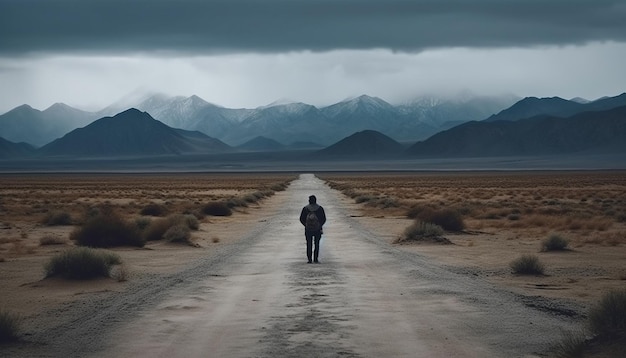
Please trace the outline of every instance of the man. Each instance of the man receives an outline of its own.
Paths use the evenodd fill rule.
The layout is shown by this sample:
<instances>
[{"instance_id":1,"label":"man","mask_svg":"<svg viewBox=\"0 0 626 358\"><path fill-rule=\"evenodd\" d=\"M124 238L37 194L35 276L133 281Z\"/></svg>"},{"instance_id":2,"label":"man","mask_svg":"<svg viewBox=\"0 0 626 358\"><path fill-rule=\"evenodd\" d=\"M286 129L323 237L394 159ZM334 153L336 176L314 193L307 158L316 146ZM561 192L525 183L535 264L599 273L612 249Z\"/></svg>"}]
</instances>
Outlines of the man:
<instances>
[{"instance_id":1,"label":"man","mask_svg":"<svg viewBox=\"0 0 626 358\"><path fill-rule=\"evenodd\" d=\"M308 263L318 263L320 240L323 232L322 227L326 221L326 218L324 210L321 206L316 203L316 197L312 194L309 198L309 204L302 209L300 217L300 221L305 228L305 235L307 246L307 253ZM315 246L315 249L313 253L313 242Z\"/></svg>"}]
</instances>

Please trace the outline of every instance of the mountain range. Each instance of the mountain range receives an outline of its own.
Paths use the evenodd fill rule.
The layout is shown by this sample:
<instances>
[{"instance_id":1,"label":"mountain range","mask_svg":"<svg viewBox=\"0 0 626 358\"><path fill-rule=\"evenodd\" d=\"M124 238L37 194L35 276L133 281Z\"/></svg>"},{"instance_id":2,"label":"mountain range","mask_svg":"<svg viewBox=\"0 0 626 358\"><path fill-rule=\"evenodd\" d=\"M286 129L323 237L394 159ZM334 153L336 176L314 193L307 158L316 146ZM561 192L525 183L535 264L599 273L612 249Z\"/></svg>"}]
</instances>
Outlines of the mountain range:
<instances>
[{"instance_id":1,"label":"mountain range","mask_svg":"<svg viewBox=\"0 0 626 358\"><path fill-rule=\"evenodd\" d=\"M483 120L463 121L459 124L446 120L454 117L431 118L431 126L450 127L420 141L401 141L388 133L405 129L408 133L407 114L419 105L393 106L378 98L363 96L323 108L297 103L271 105L253 110L243 109L228 109L208 104L198 97L152 97L149 102L154 107L152 111L184 124L195 118L197 123L213 123L215 131L222 124L224 138L240 132L239 138L252 137L236 147L230 146L220 139L199 131L175 128L155 118L148 112L133 108L95 120L83 127L77 128L37 149L24 141L16 142L0 138L0 158L49 157L119 157L178 156L188 154L214 154L227 155L234 152L291 152L304 150L313 155L309 158L358 160L371 158L462 157L532 156L552 154L581 154L626 153L626 94L592 101L578 99L569 101L558 98L525 98ZM75 112L62 105L56 105L42 112L23 105L3 115L4 124L15 117L30 125L43 120L43 113L54 113L63 110L70 114ZM352 132L327 145L320 145L322 134L338 138L337 131L366 127ZM260 134L267 131L292 140L283 142ZM69 114L64 123L76 123L83 120ZM23 113L36 112L35 121L26 120ZM206 118L221 118L217 122Z\"/></svg>"},{"instance_id":2,"label":"mountain range","mask_svg":"<svg viewBox=\"0 0 626 358\"><path fill-rule=\"evenodd\" d=\"M511 96L489 97L472 97L448 99L433 97L423 97L409 103L394 106L379 98L364 95L321 108L302 103L277 103L253 109L239 109L225 108L209 103L197 96L185 97L171 97L163 95L154 95L127 107L112 105L98 112L86 112L61 104L56 104L41 112L27 105L20 106L0 116L0 136L15 143L23 142L40 147L64 135L74 129L85 126L96 119L117 114L128 108L135 108L148 113L154 118L171 127L200 132L234 146L238 146L258 137L272 139L288 146L295 142L308 142L326 146L361 130L377 130L399 141L414 142L459 123L474 120L480 120L513 104L518 98Z\"/></svg>"}]
</instances>

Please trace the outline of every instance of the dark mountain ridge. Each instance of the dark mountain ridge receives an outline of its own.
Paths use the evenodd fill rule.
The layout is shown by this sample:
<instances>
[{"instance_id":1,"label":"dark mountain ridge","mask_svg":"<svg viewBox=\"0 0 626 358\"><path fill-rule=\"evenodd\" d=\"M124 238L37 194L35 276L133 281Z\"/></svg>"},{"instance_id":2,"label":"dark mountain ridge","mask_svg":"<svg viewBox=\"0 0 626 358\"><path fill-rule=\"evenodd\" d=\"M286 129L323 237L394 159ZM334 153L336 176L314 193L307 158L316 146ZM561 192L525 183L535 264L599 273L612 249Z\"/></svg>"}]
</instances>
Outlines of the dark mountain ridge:
<instances>
[{"instance_id":1,"label":"dark mountain ridge","mask_svg":"<svg viewBox=\"0 0 626 358\"><path fill-rule=\"evenodd\" d=\"M23 142L17 143L12 142L0 137L0 158L19 158L24 157L30 155L35 152L35 148L28 144Z\"/></svg>"},{"instance_id":2,"label":"dark mountain ridge","mask_svg":"<svg viewBox=\"0 0 626 358\"><path fill-rule=\"evenodd\" d=\"M559 117L569 117L579 113L593 111L602 111L626 105L626 92L614 97L604 97L595 101L582 103L580 101L566 100L559 97L542 98L532 97L527 97L519 101L512 106L486 119L486 121L495 121L502 120L513 121L530 118L540 115L547 115Z\"/></svg>"},{"instance_id":3,"label":"dark mountain ridge","mask_svg":"<svg viewBox=\"0 0 626 358\"><path fill-rule=\"evenodd\" d=\"M407 154L413 156L446 157L508 156L587 153L626 153L626 106L603 111L585 112L566 118L544 115L516 121L491 121L469 122L439 133L424 141L416 143L407 150Z\"/></svg>"},{"instance_id":4,"label":"dark mountain ridge","mask_svg":"<svg viewBox=\"0 0 626 358\"><path fill-rule=\"evenodd\" d=\"M321 157L359 157L362 159L366 159L386 157L394 157L399 155L405 150L404 146L385 135L377 131L371 130L365 130L353 134L343 139L336 143L317 152L317 155Z\"/></svg>"},{"instance_id":5,"label":"dark mountain ridge","mask_svg":"<svg viewBox=\"0 0 626 358\"><path fill-rule=\"evenodd\" d=\"M213 152L228 151L230 147L220 141L200 133L172 128L153 118L147 113L134 109L130 109L111 117L106 117L99 119L85 127L76 129L43 147L37 152L42 155L53 156L62 155L96 157L157 155L168 155L203 152Z\"/></svg>"}]
</instances>

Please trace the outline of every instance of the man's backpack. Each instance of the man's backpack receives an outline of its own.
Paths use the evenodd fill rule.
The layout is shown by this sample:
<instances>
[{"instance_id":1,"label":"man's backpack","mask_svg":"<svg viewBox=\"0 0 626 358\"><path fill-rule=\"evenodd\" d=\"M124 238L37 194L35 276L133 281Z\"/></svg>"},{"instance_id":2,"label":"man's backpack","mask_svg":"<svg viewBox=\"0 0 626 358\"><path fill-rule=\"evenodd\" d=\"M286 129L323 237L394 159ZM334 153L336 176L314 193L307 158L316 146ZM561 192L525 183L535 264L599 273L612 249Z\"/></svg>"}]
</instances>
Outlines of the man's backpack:
<instances>
[{"instance_id":1,"label":"man's backpack","mask_svg":"<svg viewBox=\"0 0 626 358\"><path fill-rule=\"evenodd\" d=\"M305 229L308 231L316 232L321 230L321 225L319 220L315 212L310 210L306 217L305 225Z\"/></svg>"}]
</instances>

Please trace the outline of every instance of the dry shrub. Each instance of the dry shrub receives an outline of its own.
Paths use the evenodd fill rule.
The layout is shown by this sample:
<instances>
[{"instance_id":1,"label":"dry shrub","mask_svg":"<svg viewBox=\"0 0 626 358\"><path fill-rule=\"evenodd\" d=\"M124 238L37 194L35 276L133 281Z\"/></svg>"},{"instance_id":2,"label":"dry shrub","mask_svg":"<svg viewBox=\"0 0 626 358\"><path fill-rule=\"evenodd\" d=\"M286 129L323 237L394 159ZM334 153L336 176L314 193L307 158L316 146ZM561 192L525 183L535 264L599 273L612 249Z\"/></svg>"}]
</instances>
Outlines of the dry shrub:
<instances>
[{"instance_id":1,"label":"dry shrub","mask_svg":"<svg viewBox=\"0 0 626 358\"><path fill-rule=\"evenodd\" d=\"M98 210L96 214L90 214L82 226L77 228L71 233L70 238L75 241L78 245L92 247L100 247L102 248L120 246L135 246L140 247L144 246L145 242L136 226L126 221L109 207L103 207Z\"/></svg>"},{"instance_id":2,"label":"dry shrub","mask_svg":"<svg viewBox=\"0 0 626 358\"><path fill-rule=\"evenodd\" d=\"M558 235L551 235L550 237L541 242L541 251L566 251L569 244L568 240Z\"/></svg>"},{"instance_id":3,"label":"dry shrub","mask_svg":"<svg viewBox=\"0 0 626 358\"><path fill-rule=\"evenodd\" d=\"M412 224L406 228L403 234L396 242L399 243L409 241L429 241L448 244L452 243L446 238L442 237L443 233L443 229L438 225L418 220L415 220L413 224Z\"/></svg>"},{"instance_id":4,"label":"dry shrub","mask_svg":"<svg viewBox=\"0 0 626 358\"><path fill-rule=\"evenodd\" d=\"M19 315L11 312L0 309L0 343L12 342L18 340L19 331L22 319Z\"/></svg>"},{"instance_id":5,"label":"dry shrub","mask_svg":"<svg viewBox=\"0 0 626 358\"><path fill-rule=\"evenodd\" d=\"M70 279L89 279L99 277L110 277L111 266L122 263L120 257L112 252L84 247L74 247L54 256L46 263L45 268L46 277L50 277L58 275Z\"/></svg>"},{"instance_id":6,"label":"dry shrub","mask_svg":"<svg viewBox=\"0 0 626 358\"><path fill-rule=\"evenodd\" d=\"M203 206L202 211L204 214L214 216L232 216L232 210L226 203L222 202L214 201L216 202L210 202Z\"/></svg>"},{"instance_id":7,"label":"dry shrub","mask_svg":"<svg viewBox=\"0 0 626 358\"><path fill-rule=\"evenodd\" d=\"M233 208L240 207L244 207L242 208L248 207L248 202L242 198L238 197L233 197L229 199L226 202L227 207L232 209Z\"/></svg>"},{"instance_id":8,"label":"dry shrub","mask_svg":"<svg viewBox=\"0 0 626 358\"><path fill-rule=\"evenodd\" d=\"M152 220L145 230L143 232L143 236L146 241L154 241L164 239L170 241L174 234L173 232L166 236L168 232L172 227L179 226L186 228L187 231L199 229L199 223L195 216L187 214L188 215L177 214L179 215L172 215L166 218L163 218Z\"/></svg>"},{"instance_id":9,"label":"dry shrub","mask_svg":"<svg viewBox=\"0 0 626 358\"><path fill-rule=\"evenodd\" d=\"M155 216L159 217L162 216L167 215L168 211L166 207L163 205L155 203L151 203L142 208L140 212L141 215L150 216Z\"/></svg>"},{"instance_id":10,"label":"dry shrub","mask_svg":"<svg viewBox=\"0 0 626 358\"><path fill-rule=\"evenodd\" d=\"M123 282L127 281L130 274L128 269L126 265L122 263L122 264L117 265L110 270L110 277L114 279L119 282Z\"/></svg>"},{"instance_id":11,"label":"dry shrub","mask_svg":"<svg viewBox=\"0 0 626 358\"><path fill-rule=\"evenodd\" d=\"M537 256L529 254L525 254L517 259L511 262L510 266L514 274L531 275L543 275L545 270L545 266L540 262Z\"/></svg>"},{"instance_id":12,"label":"dry shrub","mask_svg":"<svg viewBox=\"0 0 626 358\"><path fill-rule=\"evenodd\" d=\"M553 356L560 358L564 358L583 357L585 352L587 348L587 342L584 331L576 332L571 332L563 331L562 334L561 340L555 344L552 349Z\"/></svg>"},{"instance_id":13,"label":"dry shrub","mask_svg":"<svg viewBox=\"0 0 626 358\"><path fill-rule=\"evenodd\" d=\"M169 242L186 243L190 243L191 236L191 232L188 226L184 224L177 224L172 226L163 234L163 238Z\"/></svg>"},{"instance_id":14,"label":"dry shrub","mask_svg":"<svg viewBox=\"0 0 626 358\"><path fill-rule=\"evenodd\" d=\"M282 183L274 184L270 186L270 189L273 191L278 192L286 190L289 184L289 182L284 182Z\"/></svg>"},{"instance_id":15,"label":"dry shrub","mask_svg":"<svg viewBox=\"0 0 626 358\"><path fill-rule=\"evenodd\" d=\"M154 241L161 240L165 232L171 227L171 223L165 218L160 218L151 221L149 225L143 230L143 238L147 241Z\"/></svg>"},{"instance_id":16,"label":"dry shrub","mask_svg":"<svg viewBox=\"0 0 626 358\"><path fill-rule=\"evenodd\" d=\"M150 218L146 217L139 217L135 219L135 226L136 226L138 230L143 231L149 226L152 220Z\"/></svg>"},{"instance_id":17,"label":"dry shrub","mask_svg":"<svg viewBox=\"0 0 626 358\"><path fill-rule=\"evenodd\" d=\"M620 290L610 291L603 296L598 304L590 310L588 318L589 327L592 333L608 338L622 339L626 339L626 288Z\"/></svg>"},{"instance_id":18,"label":"dry shrub","mask_svg":"<svg viewBox=\"0 0 626 358\"><path fill-rule=\"evenodd\" d=\"M248 195L244 195L243 198L244 201L251 204L255 203L260 199L253 194L246 194Z\"/></svg>"},{"instance_id":19,"label":"dry shrub","mask_svg":"<svg viewBox=\"0 0 626 358\"><path fill-rule=\"evenodd\" d=\"M435 210L431 209L426 209L421 211L417 215L417 219L421 220L421 221L435 224L448 231L462 231L465 227L465 225L462 216L456 210L448 209Z\"/></svg>"},{"instance_id":20,"label":"dry shrub","mask_svg":"<svg viewBox=\"0 0 626 358\"><path fill-rule=\"evenodd\" d=\"M356 204L365 203L367 203L376 200L376 196L370 195L360 195L354 198Z\"/></svg>"},{"instance_id":21,"label":"dry shrub","mask_svg":"<svg viewBox=\"0 0 626 358\"><path fill-rule=\"evenodd\" d=\"M41 246L52 245L63 245L67 243L67 241L63 238L57 236L51 235L47 235L42 237L39 241Z\"/></svg>"}]
</instances>

